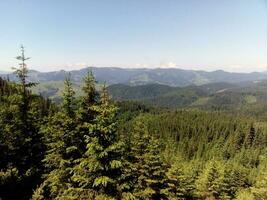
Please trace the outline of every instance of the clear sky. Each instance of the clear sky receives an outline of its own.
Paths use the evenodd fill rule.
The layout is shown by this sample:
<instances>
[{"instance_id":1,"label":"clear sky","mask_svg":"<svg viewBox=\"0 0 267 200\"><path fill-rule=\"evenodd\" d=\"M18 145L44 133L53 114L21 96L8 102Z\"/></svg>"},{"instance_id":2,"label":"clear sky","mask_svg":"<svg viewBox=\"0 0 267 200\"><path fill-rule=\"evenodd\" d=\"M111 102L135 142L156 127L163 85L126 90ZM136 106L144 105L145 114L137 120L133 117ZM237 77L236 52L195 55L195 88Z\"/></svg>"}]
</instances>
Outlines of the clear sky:
<instances>
[{"instance_id":1,"label":"clear sky","mask_svg":"<svg viewBox=\"0 0 267 200\"><path fill-rule=\"evenodd\" d=\"M177 67L187 69L211 70L222 69L230 71L267 71L267 0L261 0L15 0L0 0L0 70L8 70L17 63L14 57L18 55L20 43L25 45L28 56L32 57L28 64L31 69L46 71L62 69L78 69L88 65L94 66L141 67Z\"/></svg>"}]
</instances>

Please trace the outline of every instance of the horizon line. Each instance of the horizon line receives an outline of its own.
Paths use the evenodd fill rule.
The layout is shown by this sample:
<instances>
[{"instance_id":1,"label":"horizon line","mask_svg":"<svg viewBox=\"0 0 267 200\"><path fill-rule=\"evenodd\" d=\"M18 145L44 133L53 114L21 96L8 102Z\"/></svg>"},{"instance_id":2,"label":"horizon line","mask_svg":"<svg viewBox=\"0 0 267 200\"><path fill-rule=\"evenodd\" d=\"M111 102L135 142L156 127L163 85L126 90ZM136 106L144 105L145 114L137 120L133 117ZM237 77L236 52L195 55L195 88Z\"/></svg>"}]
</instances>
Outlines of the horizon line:
<instances>
[{"instance_id":1,"label":"horizon line","mask_svg":"<svg viewBox=\"0 0 267 200\"><path fill-rule=\"evenodd\" d=\"M210 72L214 72L221 71L231 73L242 73L246 74L255 73L263 73L267 71L253 71L249 72L235 71L231 71L225 70L221 68L216 69L212 70L208 70L192 69L186 69L178 67L125 67L107 66L85 66L78 69L62 69L47 71L42 71L34 69L29 68L28 70L31 71L35 71L41 73L46 73L63 71L66 72L76 71L83 70L89 68L111 68L127 70L154 70L158 69L163 70L174 70L172 69L187 71L195 71ZM9 70L1 70L0 68L0 73L4 74L2 73L8 74L12 73L12 70L8 71Z\"/></svg>"}]
</instances>

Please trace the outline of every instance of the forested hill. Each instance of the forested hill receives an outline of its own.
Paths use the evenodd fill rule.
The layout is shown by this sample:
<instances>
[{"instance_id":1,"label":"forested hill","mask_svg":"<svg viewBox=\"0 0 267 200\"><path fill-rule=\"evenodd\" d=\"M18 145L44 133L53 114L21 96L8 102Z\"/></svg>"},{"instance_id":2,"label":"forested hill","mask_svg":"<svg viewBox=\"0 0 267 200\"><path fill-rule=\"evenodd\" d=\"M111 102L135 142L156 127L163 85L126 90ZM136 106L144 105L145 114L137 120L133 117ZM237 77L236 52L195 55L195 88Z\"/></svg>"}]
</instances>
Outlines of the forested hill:
<instances>
[{"instance_id":1,"label":"forested hill","mask_svg":"<svg viewBox=\"0 0 267 200\"><path fill-rule=\"evenodd\" d=\"M194 86L194 85L183 87L173 87L164 85L156 84L152 84L137 86L130 86L122 84L115 84L108 87L108 89L113 99L118 100L138 100L142 99L161 98L168 96L168 97L180 95L181 96L191 96L195 93L195 96L205 96L219 92L222 92L231 89L240 87L239 86L235 84L225 83L220 82L222 83L217 83L207 84L200 86Z\"/></svg>"},{"instance_id":2,"label":"forested hill","mask_svg":"<svg viewBox=\"0 0 267 200\"><path fill-rule=\"evenodd\" d=\"M163 109L159 107L151 107L133 102L115 102L111 101L106 85L100 90L96 88L96 83L93 73L89 70L83 79L80 97L76 96L70 76L66 77L61 95L63 100L57 105L42 97L31 92L36 83L26 81L27 74L26 59L23 46L22 53L16 58L21 62L15 72L18 78L17 84L0 78L0 200L7 200L43 200L62 199L115 200L167 200L171 199L196 200L228 200L232 199L241 200L258 200L267 199L266 193L267 179L267 156L266 152L267 136L266 120L259 122L255 118L222 111L206 111L194 109ZM129 86L117 85L117 95L138 99L144 97L148 100L178 95L181 103L185 97L207 98L227 91L235 92L237 87L241 93L257 91L260 95L267 85L264 81L239 85L219 83L202 86L189 86L184 88L172 87L163 85ZM247 102L255 102L252 92L247 98Z\"/></svg>"},{"instance_id":3,"label":"forested hill","mask_svg":"<svg viewBox=\"0 0 267 200\"><path fill-rule=\"evenodd\" d=\"M108 86L109 93L114 100L121 101L136 101L155 106L174 108L199 108L217 110L236 110L244 112L247 114L253 113L262 116L267 112L267 81L262 80L260 81L253 81L237 83L227 83L223 82L211 83L198 86L193 85L182 87L175 87L159 84L150 84L133 86L122 84L116 84ZM63 81L52 81L50 82L41 82L36 86L32 88L32 89L35 94L40 94L44 97L48 97L58 104L61 100L61 94L64 89L64 85ZM76 96L81 96L82 92L81 83L73 82L73 88L76 93ZM101 83L96 85L98 91L101 87Z\"/></svg>"},{"instance_id":4,"label":"forested hill","mask_svg":"<svg viewBox=\"0 0 267 200\"><path fill-rule=\"evenodd\" d=\"M157 84L153 84L138 86L130 86L119 84L115 85L112 85L108 87L109 92L112 98L117 101L139 101L147 104L151 104L155 106L168 107L184 107L191 104L199 98L207 96L208 94L206 91L194 86L190 86L182 88L178 87L173 87L162 85Z\"/></svg>"},{"instance_id":5,"label":"forested hill","mask_svg":"<svg viewBox=\"0 0 267 200\"><path fill-rule=\"evenodd\" d=\"M225 82L234 83L246 81L253 81L258 80L267 79L267 74L254 72L255 73L232 73L220 70L215 71L211 72L190 70L184 70L176 68L170 68L142 69L137 69L106 67L92 67L93 72L98 82L105 82L110 85L111 84L116 84L120 83L134 85L140 85L157 83L172 86L177 86L200 85L209 83L220 82ZM63 70L51 72L40 72L33 70L29 70L28 77L29 80L35 82L41 82L62 81L64 80L67 72ZM83 68L85 69L69 71L71 72L73 82L79 83L82 81L82 77L85 75L89 68ZM9 78L12 80L16 80L15 74L9 74ZM6 76L5 72L2 76Z\"/></svg>"},{"instance_id":6,"label":"forested hill","mask_svg":"<svg viewBox=\"0 0 267 200\"><path fill-rule=\"evenodd\" d=\"M244 112L262 113L267 110L267 81L258 81L256 82L245 82L236 84L224 83L213 83L200 86L173 87L155 84L152 84L140 86L131 86L119 84L109 86L108 89L113 99L120 101L138 101L143 103L161 107L184 108L202 108L206 109L237 110Z\"/></svg>"}]
</instances>

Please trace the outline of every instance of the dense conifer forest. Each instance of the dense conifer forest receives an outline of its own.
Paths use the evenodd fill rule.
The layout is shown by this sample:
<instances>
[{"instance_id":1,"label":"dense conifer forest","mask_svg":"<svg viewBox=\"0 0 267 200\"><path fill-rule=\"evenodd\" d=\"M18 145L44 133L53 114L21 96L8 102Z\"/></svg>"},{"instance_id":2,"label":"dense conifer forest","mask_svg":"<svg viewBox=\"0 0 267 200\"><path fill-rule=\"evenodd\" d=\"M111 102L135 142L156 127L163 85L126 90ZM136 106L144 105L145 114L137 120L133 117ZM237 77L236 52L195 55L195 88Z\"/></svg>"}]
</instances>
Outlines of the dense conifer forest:
<instances>
[{"instance_id":1,"label":"dense conifer forest","mask_svg":"<svg viewBox=\"0 0 267 200\"><path fill-rule=\"evenodd\" d=\"M29 82L27 78L27 58L22 47L20 56L18 56L19 66L15 71L19 82L14 82L0 78L0 200L24 200L28 199L39 200L59 199L70 200L78 199L107 200L168 200L181 199L226 200L230 199L243 200L267 200L267 133L265 122L236 112L189 109L172 109L149 106L136 102L115 102L110 98L106 85L102 86L100 91L96 89L96 81L91 70L83 77L82 95L77 97L73 88L70 75L66 75L61 104L56 104L41 96L32 93L31 89L36 83Z\"/></svg>"}]
</instances>

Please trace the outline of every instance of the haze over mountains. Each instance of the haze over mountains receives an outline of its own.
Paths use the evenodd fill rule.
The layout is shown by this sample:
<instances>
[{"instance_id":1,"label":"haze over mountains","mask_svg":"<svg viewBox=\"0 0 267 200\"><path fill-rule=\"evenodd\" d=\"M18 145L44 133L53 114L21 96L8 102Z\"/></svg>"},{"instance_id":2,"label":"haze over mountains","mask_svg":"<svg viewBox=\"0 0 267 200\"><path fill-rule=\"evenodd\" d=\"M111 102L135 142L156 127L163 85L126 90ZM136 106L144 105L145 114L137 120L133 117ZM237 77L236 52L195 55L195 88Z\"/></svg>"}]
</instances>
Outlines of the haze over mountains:
<instances>
[{"instance_id":1,"label":"haze over mountains","mask_svg":"<svg viewBox=\"0 0 267 200\"><path fill-rule=\"evenodd\" d=\"M143 68L137 69L106 67L92 67L93 72L98 82L105 83L109 85L114 84L118 84L120 83L130 85L137 85L152 84L154 83L172 86L204 85L203 84L219 82L225 82L234 83L246 81L251 81L267 79L267 74L258 72L248 73L232 73L221 70L211 72L191 70L186 70L175 68L169 68L167 69L163 68L147 69ZM63 70L50 72L39 72L34 70L30 70L29 73L28 78L30 81L39 82L61 81L65 79L66 73L67 72ZM86 74L89 68L84 68L84 69L69 71L71 73L73 81L79 83L84 75ZM14 74L9 74L9 78L14 81L16 78Z\"/></svg>"}]
</instances>

